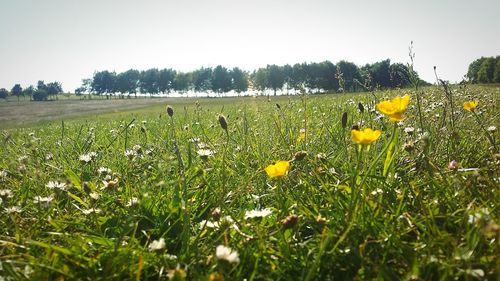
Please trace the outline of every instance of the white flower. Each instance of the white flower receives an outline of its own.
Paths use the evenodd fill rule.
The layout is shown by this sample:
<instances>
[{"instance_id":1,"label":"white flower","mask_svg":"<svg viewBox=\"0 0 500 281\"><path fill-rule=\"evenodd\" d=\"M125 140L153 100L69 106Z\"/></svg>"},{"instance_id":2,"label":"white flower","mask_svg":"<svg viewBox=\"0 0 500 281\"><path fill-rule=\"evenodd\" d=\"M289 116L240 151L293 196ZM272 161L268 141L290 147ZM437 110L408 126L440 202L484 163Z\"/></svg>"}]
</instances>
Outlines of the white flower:
<instances>
[{"instance_id":1,"label":"white flower","mask_svg":"<svg viewBox=\"0 0 500 281\"><path fill-rule=\"evenodd\" d=\"M57 181L49 181L46 187L50 189L56 189L56 188L64 191L65 189L66 191L66 183L61 182Z\"/></svg>"},{"instance_id":2,"label":"white flower","mask_svg":"<svg viewBox=\"0 0 500 281\"><path fill-rule=\"evenodd\" d=\"M214 222L206 220L201 220L199 224L200 228L201 229L205 227L210 228L215 228L215 229L219 228L219 224L218 222Z\"/></svg>"},{"instance_id":3,"label":"white flower","mask_svg":"<svg viewBox=\"0 0 500 281\"><path fill-rule=\"evenodd\" d=\"M105 167L101 167L99 168L98 169L98 173L101 174L111 174L112 170L111 172L111 169Z\"/></svg>"},{"instance_id":4,"label":"white flower","mask_svg":"<svg viewBox=\"0 0 500 281\"><path fill-rule=\"evenodd\" d=\"M127 203L126 205L127 207L131 207L137 205L139 203L139 199L135 197L132 197Z\"/></svg>"},{"instance_id":5,"label":"white flower","mask_svg":"<svg viewBox=\"0 0 500 281\"><path fill-rule=\"evenodd\" d=\"M11 190L9 189L0 189L0 197L11 198L13 197L13 194Z\"/></svg>"},{"instance_id":6,"label":"white flower","mask_svg":"<svg viewBox=\"0 0 500 281\"><path fill-rule=\"evenodd\" d=\"M134 150L126 150L124 153L127 158L131 159L135 157L136 155L137 157L137 152Z\"/></svg>"},{"instance_id":7,"label":"white flower","mask_svg":"<svg viewBox=\"0 0 500 281\"><path fill-rule=\"evenodd\" d=\"M92 159L90 155L88 154L84 154L79 156L79 160L85 163L88 163L92 161Z\"/></svg>"},{"instance_id":8,"label":"white flower","mask_svg":"<svg viewBox=\"0 0 500 281\"><path fill-rule=\"evenodd\" d=\"M237 252L232 250L232 249L223 245L220 245L216 247L216 256L218 260L224 260L230 263L239 263L240 261L239 257Z\"/></svg>"},{"instance_id":9,"label":"white flower","mask_svg":"<svg viewBox=\"0 0 500 281\"><path fill-rule=\"evenodd\" d=\"M96 192L92 192L89 194L90 198L92 198L94 200L98 200L100 198L100 194Z\"/></svg>"},{"instance_id":10,"label":"white flower","mask_svg":"<svg viewBox=\"0 0 500 281\"><path fill-rule=\"evenodd\" d=\"M83 214L88 215L93 213L98 214L102 211L99 209L93 208L89 208L91 209L82 210Z\"/></svg>"},{"instance_id":11,"label":"white flower","mask_svg":"<svg viewBox=\"0 0 500 281\"><path fill-rule=\"evenodd\" d=\"M6 178L8 174L7 173L5 170L0 170L0 178Z\"/></svg>"},{"instance_id":12,"label":"white flower","mask_svg":"<svg viewBox=\"0 0 500 281\"><path fill-rule=\"evenodd\" d=\"M215 151L210 149L199 149L198 151L197 149L197 154L202 158L206 158L214 155L215 153Z\"/></svg>"},{"instance_id":13,"label":"white flower","mask_svg":"<svg viewBox=\"0 0 500 281\"><path fill-rule=\"evenodd\" d=\"M35 196L32 203L39 204L44 207L48 207L49 205L52 201L54 199L52 195L51 195L47 197Z\"/></svg>"},{"instance_id":14,"label":"white flower","mask_svg":"<svg viewBox=\"0 0 500 281\"><path fill-rule=\"evenodd\" d=\"M6 213L10 214L13 213L21 213L22 209L16 206L11 206L13 207L9 207L4 209Z\"/></svg>"},{"instance_id":15,"label":"white flower","mask_svg":"<svg viewBox=\"0 0 500 281\"><path fill-rule=\"evenodd\" d=\"M265 209L259 210L255 210L247 211L245 214L245 219L254 218L258 218L265 217L269 216L272 212L270 209L266 208Z\"/></svg>"},{"instance_id":16,"label":"white flower","mask_svg":"<svg viewBox=\"0 0 500 281\"><path fill-rule=\"evenodd\" d=\"M413 128L415 127L406 127L404 130L404 132L410 135L412 135L415 129Z\"/></svg>"},{"instance_id":17,"label":"white flower","mask_svg":"<svg viewBox=\"0 0 500 281\"><path fill-rule=\"evenodd\" d=\"M497 126L492 126L494 125L490 126L486 129L490 132L495 132L497 128L495 127Z\"/></svg>"},{"instance_id":18,"label":"white flower","mask_svg":"<svg viewBox=\"0 0 500 281\"><path fill-rule=\"evenodd\" d=\"M164 238L160 238L159 240L154 240L150 243L148 247L149 251L156 251L164 249L166 245L165 240Z\"/></svg>"}]
</instances>

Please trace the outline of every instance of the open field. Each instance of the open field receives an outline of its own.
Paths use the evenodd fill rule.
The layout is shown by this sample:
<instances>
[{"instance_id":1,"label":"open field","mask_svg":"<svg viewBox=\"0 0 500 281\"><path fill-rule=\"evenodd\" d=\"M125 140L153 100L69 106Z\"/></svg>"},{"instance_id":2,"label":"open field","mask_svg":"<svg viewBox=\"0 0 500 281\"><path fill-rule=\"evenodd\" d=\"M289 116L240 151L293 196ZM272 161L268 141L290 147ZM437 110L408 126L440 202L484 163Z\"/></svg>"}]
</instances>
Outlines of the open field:
<instances>
[{"instance_id":1,"label":"open field","mask_svg":"<svg viewBox=\"0 0 500 281\"><path fill-rule=\"evenodd\" d=\"M0 130L0 276L6 279L53 280L448 280L499 280L500 243L499 208L500 160L498 137L500 89L492 87L452 87L448 93L441 88L430 87L417 91L409 89L359 94L257 98L125 100L124 108L114 101L66 101L12 108L13 102L0 104L0 119L23 113L27 119L2 119L24 127ZM377 106L397 96L409 96L408 108L400 100L394 114L385 113ZM363 131L350 131L355 128L380 130L380 134L360 135ZM54 112L70 121L49 121ZM29 125L33 119L47 120L43 124ZM475 108L473 102L464 110L466 101L479 101ZM166 103L172 106L171 117L166 110Z\"/></svg>"}]
</instances>

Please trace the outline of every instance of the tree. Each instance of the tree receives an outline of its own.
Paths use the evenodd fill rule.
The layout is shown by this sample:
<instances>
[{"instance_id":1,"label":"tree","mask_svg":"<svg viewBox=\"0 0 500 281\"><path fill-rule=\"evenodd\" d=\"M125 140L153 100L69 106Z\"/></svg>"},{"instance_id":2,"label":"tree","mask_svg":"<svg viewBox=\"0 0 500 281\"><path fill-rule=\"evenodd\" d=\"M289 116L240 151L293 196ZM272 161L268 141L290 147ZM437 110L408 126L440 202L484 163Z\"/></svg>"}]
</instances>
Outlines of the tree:
<instances>
[{"instance_id":1,"label":"tree","mask_svg":"<svg viewBox=\"0 0 500 281\"><path fill-rule=\"evenodd\" d=\"M264 68L260 68L252 74L252 84L255 89L259 91L263 92L266 90L267 86L267 70Z\"/></svg>"},{"instance_id":2,"label":"tree","mask_svg":"<svg viewBox=\"0 0 500 281\"><path fill-rule=\"evenodd\" d=\"M131 69L117 75L116 83L116 87L117 91L121 93L121 94L128 93L128 95L133 94L137 97L136 95L138 86L139 85L140 73L138 70Z\"/></svg>"},{"instance_id":3,"label":"tree","mask_svg":"<svg viewBox=\"0 0 500 281\"><path fill-rule=\"evenodd\" d=\"M337 66L337 77L342 77L337 79L339 79L339 86L344 87L343 90L353 91L357 90L356 89L355 79L360 80L361 78L360 72L358 67L353 63L345 61L341 60L343 61L338 62L336 66Z\"/></svg>"},{"instance_id":4,"label":"tree","mask_svg":"<svg viewBox=\"0 0 500 281\"><path fill-rule=\"evenodd\" d=\"M227 92L231 90L231 78L230 74L226 68L220 65L219 65L213 70L212 77L212 89L213 91L218 93Z\"/></svg>"},{"instance_id":5,"label":"tree","mask_svg":"<svg viewBox=\"0 0 500 281\"><path fill-rule=\"evenodd\" d=\"M49 97L56 96L57 99L57 95L63 92L62 86L61 83L56 81L57 82L52 82L47 84L46 88L47 92L47 94Z\"/></svg>"},{"instance_id":6,"label":"tree","mask_svg":"<svg viewBox=\"0 0 500 281\"><path fill-rule=\"evenodd\" d=\"M105 70L106 71L95 72L94 75L91 85L91 87L92 91L99 95L106 94L106 98L109 99L109 95L115 93L116 91L116 73Z\"/></svg>"},{"instance_id":7,"label":"tree","mask_svg":"<svg viewBox=\"0 0 500 281\"><path fill-rule=\"evenodd\" d=\"M477 83L478 81L478 75L479 69L481 65L486 58L484 57L480 57L482 58L477 59L470 64L468 68L468 71L466 75L469 80L473 83Z\"/></svg>"},{"instance_id":8,"label":"tree","mask_svg":"<svg viewBox=\"0 0 500 281\"><path fill-rule=\"evenodd\" d=\"M4 88L0 88L0 98L5 99L7 98L9 94L8 90Z\"/></svg>"},{"instance_id":9,"label":"tree","mask_svg":"<svg viewBox=\"0 0 500 281\"><path fill-rule=\"evenodd\" d=\"M173 89L174 85L174 80L176 75L176 71L171 69L163 69L159 71L158 76L157 86L159 91L164 94L169 92Z\"/></svg>"},{"instance_id":10,"label":"tree","mask_svg":"<svg viewBox=\"0 0 500 281\"><path fill-rule=\"evenodd\" d=\"M193 83L194 87L194 90L198 92L207 92L211 90L212 88L212 78L213 72L212 68L205 68L201 67L203 68L193 71L192 76Z\"/></svg>"},{"instance_id":11,"label":"tree","mask_svg":"<svg viewBox=\"0 0 500 281\"><path fill-rule=\"evenodd\" d=\"M46 101L48 97L48 88L46 84L45 84L43 80L39 80L37 84L37 89L34 91L33 96L33 100L38 101Z\"/></svg>"},{"instance_id":12,"label":"tree","mask_svg":"<svg viewBox=\"0 0 500 281\"><path fill-rule=\"evenodd\" d=\"M408 67L403 64L399 63L395 63L390 65L390 71L391 87L404 87L410 85L410 78L409 74Z\"/></svg>"},{"instance_id":13,"label":"tree","mask_svg":"<svg viewBox=\"0 0 500 281\"><path fill-rule=\"evenodd\" d=\"M159 93L158 81L159 79L159 73L158 69L154 68L146 70L140 73L139 85L141 93L146 94L155 95Z\"/></svg>"},{"instance_id":14,"label":"tree","mask_svg":"<svg viewBox=\"0 0 500 281\"><path fill-rule=\"evenodd\" d=\"M176 92L183 93L189 91L189 88L190 90L192 84L191 81L191 73L189 73L177 72L177 73L174 80L174 88Z\"/></svg>"},{"instance_id":15,"label":"tree","mask_svg":"<svg viewBox=\"0 0 500 281\"><path fill-rule=\"evenodd\" d=\"M28 87L23 90L23 96L29 96L31 101L33 98L33 96L35 92L35 90L34 85L33 87L32 85Z\"/></svg>"},{"instance_id":16,"label":"tree","mask_svg":"<svg viewBox=\"0 0 500 281\"><path fill-rule=\"evenodd\" d=\"M246 73L237 67L236 67L231 70L232 85L232 89L239 94L248 90L248 81Z\"/></svg>"},{"instance_id":17,"label":"tree","mask_svg":"<svg viewBox=\"0 0 500 281\"><path fill-rule=\"evenodd\" d=\"M495 58L491 57L487 58L485 58L482 62L479 68L477 75L477 81L480 83L491 83L495 80L493 79L496 63L496 62Z\"/></svg>"},{"instance_id":18,"label":"tree","mask_svg":"<svg viewBox=\"0 0 500 281\"><path fill-rule=\"evenodd\" d=\"M274 65L268 65L267 68L267 80L269 88L273 89L275 97L278 89L282 89L285 81L285 78L283 70L280 66Z\"/></svg>"},{"instance_id":19,"label":"tree","mask_svg":"<svg viewBox=\"0 0 500 281\"><path fill-rule=\"evenodd\" d=\"M15 84L13 88L11 89L11 93L13 96L17 96L18 100L19 101L21 94L22 96L23 91L22 86L21 88L20 84Z\"/></svg>"},{"instance_id":20,"label":"tree","mask_svg":"<svg viewBox=\"0 0 500 281\"><path fill-rule=\"evenodd\" d=\"M495 69L493 77L493 82L498 83L500 83L500 56L497 56L496 59Z\"/></svg>"}]
</instances>

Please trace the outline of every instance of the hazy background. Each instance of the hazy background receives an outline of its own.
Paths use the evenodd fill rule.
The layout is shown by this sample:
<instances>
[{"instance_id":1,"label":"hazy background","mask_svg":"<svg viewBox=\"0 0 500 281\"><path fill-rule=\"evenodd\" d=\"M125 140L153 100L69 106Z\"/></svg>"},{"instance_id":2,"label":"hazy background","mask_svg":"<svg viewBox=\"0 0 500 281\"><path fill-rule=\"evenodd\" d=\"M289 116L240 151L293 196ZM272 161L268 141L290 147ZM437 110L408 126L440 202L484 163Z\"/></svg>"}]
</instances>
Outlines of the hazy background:
<instances>
[{"instance_id":1,"label":"hazy background","mask_svg":"<svg viewBox=\"0 0 500 281\"><path fill-rule=\"evenodd\" d=\"M214 67L220 64L227 67L237 66L249 71L272 63L278 65L329 60L334 63L342 59L353 62L359 66L389 58L393 62L408 62L408 45L413 41L416 55L415 66L422 78L430 82L435 81L432 66L436 65L441 79L459 81L467 71L469 63L482 56L500 56L500 0L465 1L461 0L424 1L396 0L363 1L277 0L257 0L249 1L227 0L198 1L188 0L177 1L143 0L0 0L0 86L10 90L16 82L25 87L40 80L61 82L64 90L73 92L83 78L91 78L96 70L124 71L128 69L171 68L182 71L189 71L202 67Z\"/></svg>"}]
</instances>

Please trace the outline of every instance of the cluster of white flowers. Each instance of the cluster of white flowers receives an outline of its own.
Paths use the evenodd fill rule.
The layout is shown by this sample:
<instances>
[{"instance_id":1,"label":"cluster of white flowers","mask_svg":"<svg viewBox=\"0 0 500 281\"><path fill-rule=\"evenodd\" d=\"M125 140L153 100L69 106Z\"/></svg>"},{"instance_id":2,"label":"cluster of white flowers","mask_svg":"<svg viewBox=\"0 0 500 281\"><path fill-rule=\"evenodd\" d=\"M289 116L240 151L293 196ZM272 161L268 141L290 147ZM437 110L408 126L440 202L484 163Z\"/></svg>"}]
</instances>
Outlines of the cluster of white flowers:
<instances>
[{"instance_id":1,"label":"cluster of white flowers","mask_svg":"<svg viewBox=\"0 0 500 281\"><path fill-rule=\"evenodd\" d=\"M200 221L199 225L200 229L207 227L207 228L211 228L218 229L221 225L225 224L230 226L234 224L234 220L229 216L224 216L218 221L214 221L204 220Z\"/></svg>"},{"instance_id":2,"label":"cluster of white flowers","mask_svg":"<svg viewBox=\"0 0 500 281\"><path fill-rule=\"evenodd\" d=\"M0 179L5 178L9 175L8 174L7 171L3 170L0 170Z\"/></svg>"},{"instance_id":3,"label":"cluster of white flowers","mask_svg":"<svg viewBox=\"0 0 500 281\"><path fill-rule=\"evenodd\" d=\"M214 155L215 153L215 151L211 149L199 149L198 148L197 153L201 158L205 159Z\"/></svg>"},{"instance_id":4,"label":"cluster of white flowers","mask_svg":"<svg viewBox=\"0 0 500 281\"><path fill-rule=\"evenodd\" d=\"M139 204L139 199L135 197L133 197L130 199L129 200L126 205L127 207L131 207L136 205Z\"/></svg>"},{"instance_id":5,"label":"cluster of white flowers","mask_svg":"<svg viewBox=\"0 0 500 281\"><path fill-rule=\"evenodd\" d=\"M89 208L91 209L82 210L82 213L86 215L93 214L91 213L97 214L101 213L101 210L97 208Z\"/></svg>"},{"instance_id":6,"label":"cluster of white flowers","mask_svg":"<svg viewBox=\"0 0 500 281\"><path fill-rule=\"evenodd\" d=\"M9 207L4 209L6 213L10 214L15 213L21 213L22 211L22 209L21 208L16 206L11 206L13 207Z\"/></svg>"},{"instance_id":7,"label":"cluster of white flowers","mask_svg":"<svg viewBox=\"0 0 500 281\"><path fill-rule=\"evenodd\" d=\"M97 171L98 171L98 173L102 175L105 174L111 174L112 172L112 170L106 167L99 167Z\"/></svg>"}]
</instances>

